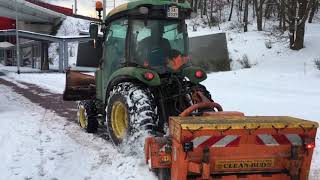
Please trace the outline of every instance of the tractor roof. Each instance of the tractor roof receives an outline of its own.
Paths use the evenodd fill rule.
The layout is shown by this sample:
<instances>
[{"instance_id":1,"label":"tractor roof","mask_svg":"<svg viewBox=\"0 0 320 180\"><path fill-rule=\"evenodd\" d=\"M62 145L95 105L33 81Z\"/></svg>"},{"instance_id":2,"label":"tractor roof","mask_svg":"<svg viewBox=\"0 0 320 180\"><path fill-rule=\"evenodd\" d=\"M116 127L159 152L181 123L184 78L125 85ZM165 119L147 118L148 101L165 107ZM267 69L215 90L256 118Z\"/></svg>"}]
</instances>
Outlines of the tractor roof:
<instances>
[{"instance_id":1,"label":"tractor roof","mask_svg":"<svg viewBox=\"0 0 320 180\"><path fill-rule=\"evenodd\" d=\"M131 1L127 3L121 5L115 8L109 12L106 18L108 18L114 15L122 12L140 7L144 5L154 6L169 5L175 5L181 8L191 9L189 2L185 1L181 3L177 3L173 1L167 0L137 0L135 1Z\"/></svg>"}]
</instances>

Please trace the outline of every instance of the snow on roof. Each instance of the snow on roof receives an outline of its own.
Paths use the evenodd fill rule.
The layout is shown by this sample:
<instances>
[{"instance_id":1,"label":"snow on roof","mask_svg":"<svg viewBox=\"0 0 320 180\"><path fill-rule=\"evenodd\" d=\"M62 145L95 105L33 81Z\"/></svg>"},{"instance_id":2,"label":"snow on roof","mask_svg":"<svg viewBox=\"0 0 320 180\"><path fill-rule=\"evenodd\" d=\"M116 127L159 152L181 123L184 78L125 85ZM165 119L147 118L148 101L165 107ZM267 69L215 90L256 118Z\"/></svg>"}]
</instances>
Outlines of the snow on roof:
<instances>
[{"instance_id":1,"label":"snow on roof","mask_svg":"<svg viewBox=\"0 0 320 180\"><path fill-rule=\"evenodd\" d=\"M0 42L0 48L8 48L14 46L14 45L8 42Z\"/></svg>"},{"instance_id":2,"label":"snow on roof","mask_svg":"<svg viewBox=\"0 0 320 180\"><path fill-rule=\"evenodd\" d=\"M17 6L18 10L18 15L20 20L32 22L54 22L57 18L61 19L65 19L66 17L64 14L56 12L51 10L31 3L23 0L16 0L16 2L11 0L0 0L0 16L3 16L11 18L15 18L15 6Z\"/></svg>"}]
</instances>

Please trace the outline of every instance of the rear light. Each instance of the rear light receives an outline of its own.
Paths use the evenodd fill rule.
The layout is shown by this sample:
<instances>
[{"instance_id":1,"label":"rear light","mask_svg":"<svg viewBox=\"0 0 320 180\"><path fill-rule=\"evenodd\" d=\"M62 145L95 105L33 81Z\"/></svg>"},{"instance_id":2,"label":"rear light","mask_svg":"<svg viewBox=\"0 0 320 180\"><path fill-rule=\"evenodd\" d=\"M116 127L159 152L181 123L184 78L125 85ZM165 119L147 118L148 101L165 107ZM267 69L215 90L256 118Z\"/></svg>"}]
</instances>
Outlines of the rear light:
<instances>
[{"instance_id":1,"label":"rear light","mask_svg":"<svg viewBox=\"0 0 320 180\"><path fill-rule=\"evenodd\" d=\"M314 143L309 143L311 144L306 144L306 149L312 149L316 146L315 145Z\"/></svg>"},{"instance_id":2,"label":"rear light","mask_svg":"<svg viewBox=\"0 0 320 180\"><path fill-rule=\"evenodd\" d=\"M195 77L198 78L203 78L204 76L204 72L201 70L197 70L195 73Z\"/></svg>"},{"instance_id":3,"label":"rear light","mask_svg":"<svg viewBox=\"0 0 320 180\"><path fill-rule=\"evenodd\" d=\"M150 72L145 72L144 74L144 78L149 81L153 79L154 78L154 74Z\"/></svg>"},{"instance_id":4,"label":"rear light","mask_svg":"<svg viewBox=\"0 0 320 180\"><path fill-rule=\"evenodd\" d=\"M304 139L304 144L306 149L313 149L315 147L315 143L314 140L308 137Z\"/></svg>"}]
</instances>

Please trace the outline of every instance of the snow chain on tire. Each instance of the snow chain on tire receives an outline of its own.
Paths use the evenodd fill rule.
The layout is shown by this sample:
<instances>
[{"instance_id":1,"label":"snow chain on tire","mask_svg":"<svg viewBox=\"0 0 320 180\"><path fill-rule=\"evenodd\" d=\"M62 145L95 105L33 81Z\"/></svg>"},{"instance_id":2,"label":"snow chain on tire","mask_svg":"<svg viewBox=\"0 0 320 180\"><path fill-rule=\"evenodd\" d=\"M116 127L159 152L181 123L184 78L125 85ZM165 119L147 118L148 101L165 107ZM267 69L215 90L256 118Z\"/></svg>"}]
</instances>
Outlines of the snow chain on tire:
<instances>
[{"instance_id":1,"label":"snow chain on tire","mask_svg":"<svg viewBox=\"0 0 320 180\"><path fill-rule=\"evenodd\" d=\"M96 117L97 113L95 107L95 102L91 100L87 100L83 101L79 101L78 104L78 122L81 128L85 129L88 133L96 133L97 131L98 126L98 122ZM85 127L82 127L80 123L80 109L83 108L84 110L84 117L86 121L86 123Z\"/></svg>"},{"instance_id":2,"label":"snow chain on tire","mask_svg":"<svg viewBox=\"0 0 320 180\"><path fill-rule=\"evenodd\" d=\"M130 141L138 138L147 132L149 133L154 130L155 125L157 124L158 118L158 112L156 105L154 101L154 97L148 88L129 82L124 82L117 85L111 90L107 100L106 101L106 120L107 128L110 138L115 145L119 145L125 138ZM126 136L124 139L120 139L115 135L114 130L112 126L111 118L114 104L119 103L119 102L125 105L126 110L127 114L127 118L128 124Z\"/></svg>"}]
</instances>

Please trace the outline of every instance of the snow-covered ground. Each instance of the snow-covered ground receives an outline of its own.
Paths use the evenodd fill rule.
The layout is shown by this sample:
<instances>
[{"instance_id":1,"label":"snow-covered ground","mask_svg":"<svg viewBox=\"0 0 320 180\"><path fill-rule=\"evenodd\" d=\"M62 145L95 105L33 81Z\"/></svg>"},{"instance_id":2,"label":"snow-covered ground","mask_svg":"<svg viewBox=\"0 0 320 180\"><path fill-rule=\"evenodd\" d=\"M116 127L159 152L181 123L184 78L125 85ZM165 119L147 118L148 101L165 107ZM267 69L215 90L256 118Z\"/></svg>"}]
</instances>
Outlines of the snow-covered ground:
<instances>
[{"instance_id":1,"label":"snow-covered ground","mask_svg":"<svg viewBox=\"0 0 320 180\"><path fill-rule=\"evenodd\" d=\"M228 46L234 71L226 72L211 73L203 84L207 86L215 100L223 105L224 109L241 111L249 115L288 115L320 122L320 70L316 69L313 62L316 57L320 57L320 24L307 24L305 42L306 48L299 51L288 50L288 42L281 37L269 36L268 33L258 32L236 33L228 31ZM153 179L154 177L143 164L141 154L136 157L124 154L118 154L111 144L91 135L87 134L74 125L59 117L38 107L19 95L12 93L6 94L10 89L0 85L0 120L7 119L2 123L5 131L0 131L0 144L1 148L0 159L5 159L6 163L0 165L0 172L6 172L4 177L21 179L21 177L34 177L38 179L44 171L45 179L55 178L70 179ZM63 74L45 74L31 73L18 75L6 71L6 79L14 82L21 81L36 84L53 92L61 93L64 88L65 79ZM320 180L320 133L317 134L316 146L309 179ZM249 69L240 69L239 60L243 59L243 55L247 56L253 67ZM271 42L272 48L268 49L265 45L266 41ZM10 150L10 156L3 153ZM0 67L0 72L3 71L4 67ZM57 155L63 152L63 156ZM21 142L18 137L23 138Z\"/></svg>"},{"instance_id":2,"label":"snow-covered ground","mask_svg":"<svg viewBox=\"0 0 320 180\"><path fill-rule=\"evenodd\" d=\"M231 34L233 40L228 42L229 51L233 60L241 59L242 55L246 54L250 62L255 65L249 69L234 70L229 72L224 72L212 73L208 75L208 79L203 83L209 90L216 101L221 103L225 110L233 110L245 112L248 115L287 115L320 122L320 70L317 70L314 63L314 59L320 56L320 24L308 24L306 28L305 45L307 47L298 51L289 50L286 42L280 41L274 43L272 49L267 49L264 44L266 35L262 35L257 32L252 32L235 34ZM310 175L312 179L320 179L320 132L318 131L316 142L317 146L315 150Z\"/></svg>"},{"instance_id":3,"label":"snow-covered ground","mask_svg":"<svg viewBox=\"0 0 320 180\"><path fill-rule=\"evenodd\" d=\"M80 130L76 124L69 122L50 111L42 108L32 103L21 95L14 93L12 89L0 84L0 119L2 126L0 133L0 158L2 162L0 166L1 179L20 180L20 179L33 180L56 180L61 179L76 180L80 179L91 180L101 180L105 179L116 180L129 179L150 180L155 179L154 175L150 173L142 158L143 154L139 155L132 155L124 153L119 153L111 144L100 138Z\"/></svg>"}]
</instances>

